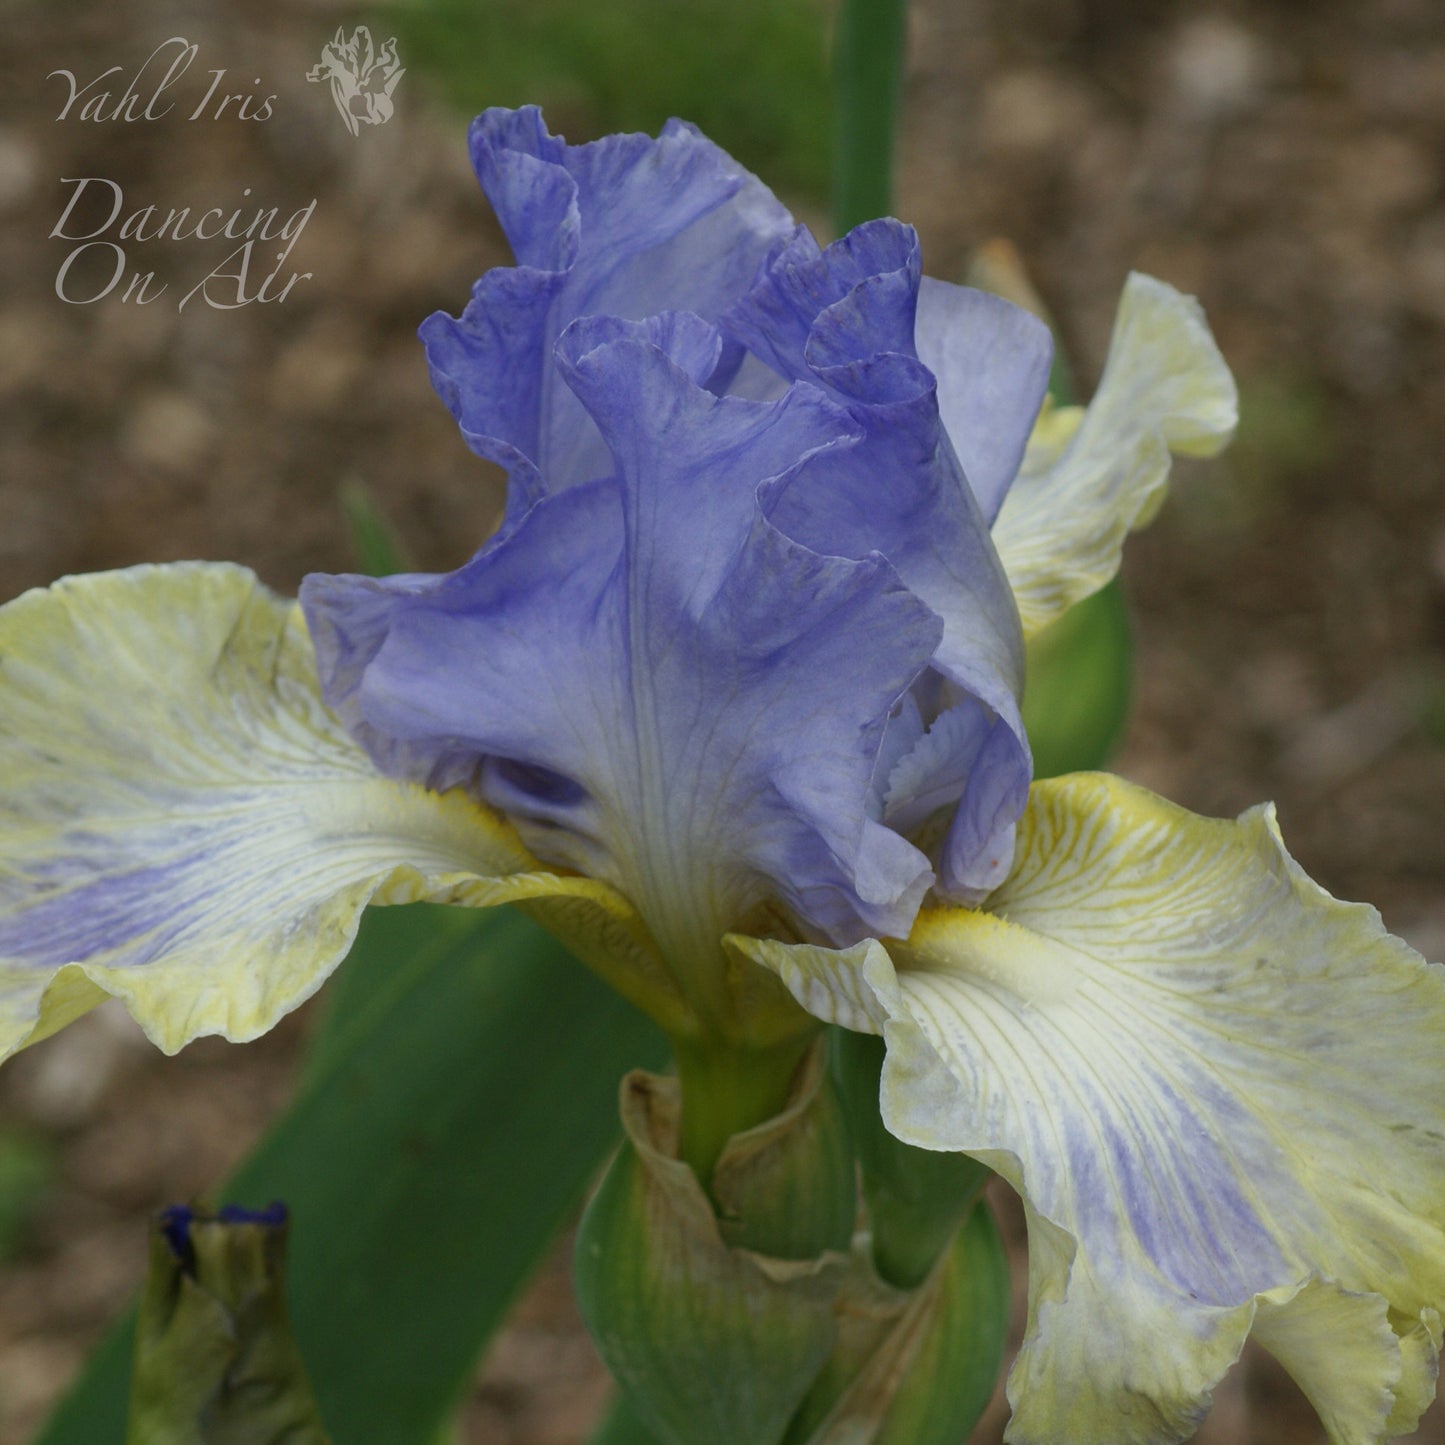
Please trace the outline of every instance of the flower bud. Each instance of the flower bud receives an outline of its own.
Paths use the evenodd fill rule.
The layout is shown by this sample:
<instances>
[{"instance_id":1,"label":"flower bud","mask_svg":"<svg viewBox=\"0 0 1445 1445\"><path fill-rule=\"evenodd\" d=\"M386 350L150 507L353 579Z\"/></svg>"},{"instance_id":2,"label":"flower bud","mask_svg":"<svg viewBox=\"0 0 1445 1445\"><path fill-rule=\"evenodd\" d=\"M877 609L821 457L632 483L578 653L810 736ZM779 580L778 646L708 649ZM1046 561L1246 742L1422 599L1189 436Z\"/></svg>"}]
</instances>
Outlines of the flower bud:
<instances>
[{"instance_id":1,"label":"flower bud","mask_svg":"<svg viewBox=\"0 0 1445 1445\"><path fill-rule=\"evenodd\" d=\"M287 1226L285 1207L277 1203L258 1213L228 1206L214 1216L177 1205L158 1214L151 1234L150 1267L138 1318L126 1445L328 1445L328 1439L289 1327L284 1300L284 1255Z\"/></svg>"},{"instance_id":2,"label":"flower bud","mask_svg":"<svg viewBox=\"0 0 1445 1445\"><path fill-rule=\"evenodd\" d=\"M793 1104L777 1119L730 1141L713 1175L714 1194L729 1217L721 1224L692 1169L678 1160L679 1092L676 1081L635 1072L622 1081L621 1110L626 1139L584 1216L577 1241L576 1276L578 1304L600 1352L640 1417L663 1445L776 1445L835 1343L834 1301L848 1262L829 1248L852 1223L840 1218L836 1187L840 1157L852 1169L834 1102L819 1102L822 1070L814 1064L801 1070ZM824 1183L821 1203L809 1198L809 1174ZM787 1257L751 1249L766 1238ZM775 1188L782 1204L767 1199Z\"/></svg>"}]
</instances>

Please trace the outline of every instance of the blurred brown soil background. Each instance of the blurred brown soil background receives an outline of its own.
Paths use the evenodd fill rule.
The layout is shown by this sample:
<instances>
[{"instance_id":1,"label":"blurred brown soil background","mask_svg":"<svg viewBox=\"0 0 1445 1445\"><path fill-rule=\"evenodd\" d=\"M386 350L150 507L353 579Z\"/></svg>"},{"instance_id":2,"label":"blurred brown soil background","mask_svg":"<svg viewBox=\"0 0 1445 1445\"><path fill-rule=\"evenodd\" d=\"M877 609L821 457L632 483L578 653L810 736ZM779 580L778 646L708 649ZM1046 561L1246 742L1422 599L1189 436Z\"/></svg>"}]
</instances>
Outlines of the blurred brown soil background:
<instances>
[{"instance_id":1,"label":"blurred brown soil background","mask_svg":"<svg viewBox=\"0 0 1445 1445\"><path fill-rule=\"evenodd\" d=\"M1201 812L1227 815L1272 796L1292 851L1331 892L1376 903L1390 926L1437 960L1445 948L1445 491L1445 13L1437 1L920 0L913 14L898 211L921 228L927 270L959 278L975 245L998 234L1016 241L1086 383L1097 376L1119 287L1134 266L1199 295L1242 387L1240 441L1221 464L1181 469L1164 515L1127 552L1126 579L1137 617L1138 701L1118 770ZM466 165L463 118L430 98L421 74L402 81L395 120L353 139L307 70L336 25L366 18L334 3L10 3L0 77L0 600L68 573L188 557L238 559L286 592L308 571L354 568L335 496L351 480L366 485L420 567L449 568L465 558L496 519L499 493L430 391L414 327L433 309L460 310L475 276L505 255ZM215 1187L286 1099L308 1012L245 1049L207 1040L166 1061L107 1008L0 1072L0 1125L40 1140L30 1163L47 1182L0 1221L0 1445L25 1442L138 1282L148 1212ZM172 301L227 253L194 241L137 248L134 259L172 288L157 304L64 305L53 282L70 244L48 236L69 194L59 178L95 175L123 184L128 205L318 205L289 261L311 275L283 303L178 312ZM583 1440L606 1383L571 1309L561 1255L483 1362L458 1438L497 1445L570 1445ZM57 122L66 91L58 66L85 80L118 63L130 71L171 34L202 46L184 94L198 101L215 67L238 89L278 95L270 121ZM1226 1381L1201 1439L1215 1445L1324 1442L1313 1413L1269 1359L1251 1351ZM1445 1415L1437 1406L1415 1440L1445 1443ZM997 1440L1004 1414L998 1401L979 1439ZM1022 1263L1016 1213L1002 1207Z\"/></svg>"}]
</instances>

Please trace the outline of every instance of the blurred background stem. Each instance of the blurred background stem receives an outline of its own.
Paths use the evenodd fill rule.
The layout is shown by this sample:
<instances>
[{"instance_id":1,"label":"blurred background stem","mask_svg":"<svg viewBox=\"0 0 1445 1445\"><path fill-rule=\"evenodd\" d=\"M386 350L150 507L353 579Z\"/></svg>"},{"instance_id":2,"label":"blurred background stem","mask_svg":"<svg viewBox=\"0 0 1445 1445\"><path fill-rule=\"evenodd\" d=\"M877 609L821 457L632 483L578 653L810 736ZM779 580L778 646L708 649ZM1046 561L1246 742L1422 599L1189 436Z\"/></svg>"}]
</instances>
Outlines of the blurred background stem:
<instances>
[{"instance_id":1,"label":"blurred background stem","mask_svg":"<svg viewBox=\"0 0 1445 1445\"><path fill-rule=\"evenodd\" d=\"M890 213L898 105L902 76L906 26L906 0L843 0L838 13L834 55L836 136L833 187L833 216L836 232L841 236L855 225Z\"/></svg>"}]
</instances>

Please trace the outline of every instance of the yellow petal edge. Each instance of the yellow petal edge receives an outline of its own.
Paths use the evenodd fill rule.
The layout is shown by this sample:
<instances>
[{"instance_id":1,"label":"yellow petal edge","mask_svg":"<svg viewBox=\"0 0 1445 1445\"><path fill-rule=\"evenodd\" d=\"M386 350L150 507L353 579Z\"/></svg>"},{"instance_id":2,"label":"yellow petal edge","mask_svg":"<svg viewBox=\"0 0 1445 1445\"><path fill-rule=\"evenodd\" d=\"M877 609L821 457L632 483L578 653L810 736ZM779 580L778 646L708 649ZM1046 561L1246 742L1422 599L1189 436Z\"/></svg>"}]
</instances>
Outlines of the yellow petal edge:
<instances>
[{"instance_id":1,"label":"yellow petal edge","mask_svg":"<svg viewBox=\"0 0 1445 1445\"><path fill-rule=\"evenodd\" d=\"M1031 637L1115 576L1126 534L1152 520L1163 499L1172 453L1201 457L1215 454L1230 440L1238 419L1235 384L1194 299L1155 279L1133 272L1126 282L1113 330L1105 370L1089 408L1045 408L991 533L1018 603L1026 637Z\"/></svg>"},{"instance_id":2,"label":"yellow petal edge","mask_svg":"<svg viewBox=\"0 0 1445 1445\"><path fill-rule=\"evenodd\" d=\"M1283 1361L1316 1406L1333 1445L1371 1445L1410 1431L1435 1391L1445 1270L1445 972L1385 932L1374 909L1338 902L1312 882L1285 852L1270 808L1253 809L1234 822L1201 818L1105 775L1077 775L1036 784L1020 827L1013 872L982 910L925 910L908 939L841 950L782 944L733 944L779 973L802 1005L826 1020L883 1034L889 1046L881 1099L885 1122L918 1147L972 1153L1002 1174L1023 1195L1031 1239L1027 1337L1008 1384L1014 1415L1007 1438L1025 1445L1153 1445L1187 1439L1250 1330Z\"/></svg>"},{"instance_id":3,"label":"yellow petal edge","mask_svg":"<svg viewBox=\"0 0 1445 1445\"><path fill-rule=\"evenodd\" d=\"M247 569L225 564L183 563L68 578L0 607L0 1058L49 1035L109 995L121 998L155 1044L170 1053L205 1033L239 1041L256 1037L314 992L347 953L366 904L431 900L479 906L519 900L592 960L658 970L631 906L602 884L545 872L502 818L459 792L442 795L382 776L321 701L311 646L299 608L269 592Z\"/></svg>"}]
</instances>

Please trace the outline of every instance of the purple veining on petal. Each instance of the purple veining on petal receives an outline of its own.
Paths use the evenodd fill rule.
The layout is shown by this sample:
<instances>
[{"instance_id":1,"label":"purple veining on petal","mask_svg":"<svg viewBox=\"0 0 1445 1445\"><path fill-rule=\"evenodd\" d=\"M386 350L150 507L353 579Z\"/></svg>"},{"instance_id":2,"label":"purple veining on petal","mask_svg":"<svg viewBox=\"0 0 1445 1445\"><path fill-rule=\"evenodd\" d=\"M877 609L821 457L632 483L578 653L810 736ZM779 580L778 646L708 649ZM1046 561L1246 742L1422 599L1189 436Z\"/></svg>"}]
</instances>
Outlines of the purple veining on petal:
<instances>
[{"instance_id":1,"label":"purple veining on petal","mask_svg":"<svg viewBox=\"0 0 1445 1445\"><path fill-rule=\"evenodd\" d=\"M1138 1248L1171 1283L1200 1303L1231 1307L1287 1274L1274 1231L1245 1196L1244 1179L1270 1168L1268 1159L1241 1159L1240 1153L1256 1136L1258 1123L1204 1071L1190 1070L1187 1096L1147 1058L1126 1058L1129 1039L1116 1039L1114 1057L1082 1059L1068 1040L1038 1038L1038 1046L1065 1057L1075 1052L1077 1067L1070 1067L1070 1095L1054 1095L1047 1111L1051 1133L1065 1144L1063 1158L1044 1148L1038 1156L1067 1173L1067 1185L1055 1180L1040 1192L1047 1197L1067 1191L1080 1237L1088 1240L1092 1269L1106 1275L1112 1266L1129 1267L1103 1243L1118 1239L1120 1248ZM1128 1087L1102 1087L1117 1069Z\"/></svg>"},{"instance_id":2,"label":"purple veining on petal","mask_svg":"<svg viewBox=\"0 0 1445 1445\"><path fill-rule=\"evenodd\" d=\"M26 906L10 909L0 921L0 956L23 959L37 967L56 967L103 951L138 944L133 957L123 957L117 962L141 964L155 956L190 924L189 913L197 898L189 885L199 876L187 862L173 866L141 867L117 874L94 873L88 865L68 870L78 881L64 892L38 897ZM99 861L77 851L76 858L89 862Z\"/></svg>"},{"instance_id":3,"label":"purple veining on petal","mask_svg":"<svg viewBox=\"0 0 1445 1445\"><path fill-rule=\"evenodd\" d=\"M170 822L153 826L154 848L140 848L136 834L110 836L77 830L67 833L65 852L50 863L31 866L0 889L0 956L25 960L37 967L56 967L103 952L118 951L108 962L121 966L142 965L168 951L177 941L202 929L207 903L225 897L228 878L226 853L246 840L240 829L231 837L211 823ZM161 856L165 862L140 865L137 858Z\"/></svg>"}]
</instances>

